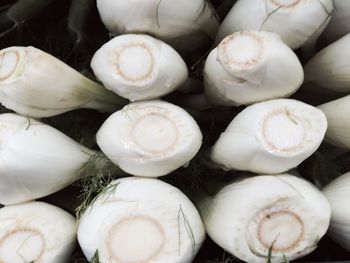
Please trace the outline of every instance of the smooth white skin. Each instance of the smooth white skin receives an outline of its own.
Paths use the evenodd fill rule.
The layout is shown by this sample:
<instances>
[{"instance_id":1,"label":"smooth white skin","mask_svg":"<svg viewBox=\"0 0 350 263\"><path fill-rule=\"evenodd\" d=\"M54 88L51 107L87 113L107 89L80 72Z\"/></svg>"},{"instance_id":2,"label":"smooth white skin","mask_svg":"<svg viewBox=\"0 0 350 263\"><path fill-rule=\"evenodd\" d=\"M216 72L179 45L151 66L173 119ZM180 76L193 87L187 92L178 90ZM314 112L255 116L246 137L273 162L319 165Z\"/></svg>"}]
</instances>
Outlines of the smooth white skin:
<instances>
[{"instance_id":1,"label":"smooth white skin","mask_svg":"<svg viewBox=\"0 0 350 263\"><path fill-rule=\"evenodd\" d=\"M116 34L137 33L145 33L172 42L182 37L186 37L199 31L213 38L218 30L219 24L215 16L213 8L203 0L191 0L193 1L181 0L176 1L170 0L152 0L148 1L132 0L126 1L104 0L97 0L97 6L101 19L109 31Z\"/></svg>"},{"instance_id":2,"label":"smooth white skin","mask_svg":"<svg viewBox=\"0 0 350 263\"><path fill-rule=\"evenodd\" d=\"M304 69L306 82L311 82L315 84L320 87L340 92L350 92L350 60L348 59L350 55L350 34L348 34L336 41L320 51L305 65Z\"/></svg>"},{"instance_id":3,"label":"smooth white skin","mask_svg":"<svg viewBox=\"0 0 350 263\"><path fill-rule=\"evenodd\" d=\"M6 107L20 114L37 118L53 116L72 110L79 108L91 108L103 111L114 111L127 103L119 97L98 84L85 77L61 61L47 53L33 47L10 47L0 51L0 103Z\"/></svg>"},{"instance_id":4,"label":"smooth white skin","mask_svg":"<svg viewBox=\"0 0 350 263\"><path fill-rule=\"evenodd\" d=\"M349 1L339 0L333 0L334 8L334 12L330 21L328 25L322 34L322 37L324 37L328 43L331 43L343 36L349 33L350 33L350 3Z\"/></svg>"},{"instance_id":5,"label":"smooth white skin","mask_svg":"<svg viewBox=\"0 0 350 263\"><path fill-rule=\"evenodd\" d=\"M102 46L94 55L91 62L91 66L97 78L101 80L106 88L113 91L119 95L132 101L158 98L171 92L185 82L188 76L188 72L186 64L177 52L171 47L165 43L152 37L145 35L128 34L119 36L114 38Z\"/></svg>"},{"instance_id":6,"label":"smooth white skin","mask_svg":"<svg viewBox=\"0 0 350 263\"><path fill-rule=\"evenodd\" d=\"M331 205L332 213L330 228L328 234L343 247L350 252L350 209L348 203L349 198L350 200L350 173L346 173L336 179L324 188L323 191Z\"/></svg>"},{"instance_id":7,"label":"smooth white skin","mask_svg":"<svg viewBox=\"0 0 350 263\"><path fill-rule=\"evenodd\" d=\"M94 152L77 143L70 138L59 131L41 122L14 114L9 113L0 115L0 204L8 205L28 201L48 195L62 189L78 179L80 175L79 171Z\"/></svg>"},{"instance_id":8,"label":"smooth white skin","mask_svg":"<svg viewBox=\"0 0 350 263\"><path fill-rule=\"evenodd\" d=\"M205 92L208 99L212 104L227 105L236 105L249 104L270 99L286 97L295 92L302 85L304 75L302 66L294 52L286 45L282 41L277 34L261 31L241 31L228 36L220 43L218 47L211 51L206 61L204 72L204 78Z\"/></svg>"},{"instance_id":9,"label":"smooth white skin","mask_svg":"<svg viewBox=\"0 0 350 263\"><path fill-rule=\"evenodd\" d=\"M211 159L222 166L227 169L247 170L257 173L276 174L284 172L295 167L308 157L318 148L322 141L327 128L327 121L325 116L321 110L296 100L286 99L279 99L259 103L249 106L237 115L220 137L213 147L211 153Z\"/></svg>"},{"instance_id":10,"label":"smooth white skin","mask_svg":"<svg viewBox=\"0 0 350 263\"><path fill-rule=\"evenodd\" d=\"M100 196L86 211L79 222L78 233L78 241L85 255L90 260L98 250L100 262L105 263L127 262L132 263L141 262L145 263L149 262L156 263L170 262L179 263L191 263L205 238L204 226L197 210L190 200L178 189L157 179L129 177L116 180L110 183L108 191Z\"/></svg>"},{"instance_id":11,"label":"smooth white skin","mask_svg":"<svg viewBox=\"0 0 350 263\"><path fill-rule=\"evenodd\" d=\"M227 185L223 188L213 197L207 196L198 201L197 206L204 222L208 234L219 246L243 261L251 263L265 263L273 241L272 256L271 262L285 262L283 255L289 260L294 260L310 253L317 247L317 243L326 232L329 225L331 213L329 203L321 192L307 181L291 175L279 175L273 176L263 175L240 180Z\"/></svg>"},{"instance_id":12,"label":"smooth white skin","mask_svg":"<svg viewBox=\"0 0 350 263\"><path fill-rule=\"evenodd\" d=\"M332 0L239 0L232 8L225 18L221 25L215 42L218 43L225 37L235 32L246 30L261 30L274 32L280 35L282 40L292 49L296 49L303 45L309 39L323 31L330 19L333 8Z\"/></svg>"},{"instance_id":13,"label":"smooth white skin","mask_svg":"<svg viewBox=\"0 0 350 263\"><path fill-rule=\"evenodd\" d=\"M110 160L127 173L134 175L156 177L165 175L186 164L193 158L201 147L202 139L202 134L195 120L184 110L177 106L167 102L155 100L156 101L148 101L132 103L110 116L104 123L99 130L96 136L98 145L103 152Z\"/></svg>"},{"instance_id":14,"label":"smooth white skin","mask_svg":"<svg viewBox=\"0 0 350 263\"><path fill-rule=\"evenodd\" d=\"M0 261L4 263L21 263L26 262L49 263L62 263L67 262L75 247L76 243L76 222L75 218L63 210L59 208L49 204L41 202L30 202L24 204L9 206L0 209Z\"/></svg>"},{"instance_id":15,"label":"smooth white skin","mask_svg":"<svg viewBox=\"0 0 350 263\"><path fill-rule=\"evenodd\" d=\"M325 137L326 141L338 147L350 149L350 136L349 132L350 128L350 121L348 117L350 113L350 95L318 106L319 109L323 111L327 118L328 124L327 132Z\"/></svg>"}]
</instances>

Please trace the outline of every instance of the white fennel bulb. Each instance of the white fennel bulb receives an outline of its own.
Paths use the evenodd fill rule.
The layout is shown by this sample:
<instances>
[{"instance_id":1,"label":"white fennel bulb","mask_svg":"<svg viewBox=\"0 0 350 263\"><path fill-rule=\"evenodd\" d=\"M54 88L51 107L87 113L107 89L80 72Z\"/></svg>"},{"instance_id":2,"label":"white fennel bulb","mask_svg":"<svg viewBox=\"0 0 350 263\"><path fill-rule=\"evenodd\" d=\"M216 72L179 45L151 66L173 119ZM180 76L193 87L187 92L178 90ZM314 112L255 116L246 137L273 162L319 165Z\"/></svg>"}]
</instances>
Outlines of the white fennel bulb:
<instances>
[{"instance_id":1,"label":"white fennel bulb","mask_svg":"<svg viewBox=\"0 0 350 263\"><path fill-rule=\"evenodd\" d=\"M350 33L349 33L320 51L306 64L304 68L305 76L305 82L310 82L316 84L317 86L339 92L350 92L350 59L349 61L350 53Z\"/></svg>"},{"instance_id":2,"label":"white fennel bulb","mask_svg":"<svg viewBox=\"0 0 350 263\"><path fill-rule=\"evenodd\" d=\"M330 227L328 234L343 247L350 252L350 207L347 203L343 201L350 200L350 174L349 172L341 176L336 179L324 188L323 191L331 205L332 213Z\"/></svg>"},{"instance_id":3,"label":"white fennel bulb","mask_svg":"<svg viewBox=\"0 0 350 263\"><path fill-rule=\"evenodd\" d=\"M293 49L299 48L309 40L321 33L327 25L330 20L333 9L333 5L332 0L239 0L232 8L225 18L220 27L216 41L219 42L225 37L235 32L246 30L261 30L274 32L278 34L285 43Z\"/></svg>"},{"instance_id":4,"label":"white fennel bulb","mask_svg":"<svg viewBox=\"0 0 350 263\"><path fill-rule=\"evenodd\" d=\"M64 263L68 261L76 245L76 221L74 217L58 207L41 202L30 202L23 204L8 206L0 209L0 261L11 263L37 262Z\"/></svg>"},{"instance_id":5,"label":"white fennel bulb","mask_svg":"<svg viewBox=\"0 0 350 263\"><path fill-rule=\"evenodd\" d=\"M0 203L5 205L14 204L31 200L45 196L62 189L68 185L79 179L80 175L79 171L94 153L94 152L79 144L53 127L42 123L36 120L10 113L0 114L0 139L1 143L0 154Z\"/></svg>"},{"instance_id":6,"label":"white fennel bulb","mask_svg":"<svg viewBox=\"0 0 350 263\"><path fill-rule=\"evenodd\" d=\"M299 101L288 99L277 99L253 104L242 111L235 117L214 145L211 152L211 159L222 166L227 169L248 170L256 173L275 174L282 173L295 167L311 155L320 145L324 137L327 127L327 121L325 116L322 111L314 107Z\"/></svg>"},{"instance_id":7,"label":"white fennel bulb","mask_svg":"<svg viewBox=\"0 0 350 263\"><path fill-rule=\"evenodd\" d=\"M188 72L186 64L177 52L171 47L165 43L152 37L145 35L128 34L119 36L114 38L102 46L94 55L91 62L91 66L97 78L101 80L106 88L111 90L119 95L132 101L158 98L171 92L177 88L185 82L188 76Z\"/></svg>"},{"instance_id":8,"label":"white fennel bulb","mask_svg":"<svg viewBox=\"0 0 350 263\"><path fill-rule=\"evenodd\" d=\"M204 226L197 210L190 200L178 189L157 179L132 177L134 178L124 178L113 181L106 188L86 210L79 222L78 233L78 241L85 255L89 260L98 253L100 263L133 262L144 262L161 263L165 262L180 263L191 263L205 238Z\"/></svg>"},{"instance_id":9,"label":"white fennel bulb","mask_svg":"<svg viewBox=\"0 0 350 263\"><path fill-rule=\"evenodd\" d=\"M271 251L271 262L275 263L298 259L310 253L316 249L318 242L326 232L329 225L331 213L330 206L326 198L317 188L307 181L291 175L278 175L272 176L264 175L243 179L226 185L213 196L201 196L196 203L205 225L208 235L221 247L236 257L246 262L253 263L266 263Z\"/></svg>"},{"instance_id":10,"label":"white fennel bulb","mask_svg":"<svg viewBox=\"0 0 350 263\"><path fill-rule=\"evenodd\" d=\"M328 123L328 127L325 138L326 138L326 141L338 147L350 149L350 132L349 134L350 126L350 121L348 117L350 113L350 95L323 104L317 107L323 111L327 118Z\"/></svg>"},{"instance_id":11,"label":"white fennel bulb","mask_svg":"<svg viewBox=\"0 0 350 263\"><path fill-rule=\"evenodd\" d=\"M114 111L126 104L126 101L103 87L87 78L72 68L56 58L45 52L33 47L11 47L0 50L0 103L6 107L20 114L37 118L53 116L72 110L80 108L90 108L102 111Z\"/></svg>"},{"instance_id":12,"label":"white fennel bulb","mask_svg":"<svg viewBox=\"0 0 350 263\"><path fill-rule=\"evenodd\" d=\"M133 102L119 111L113 114L106 120L97 133L97 143L105 155L113 162L124 171L132 175L156 177L165 175L186 164L193 158L201 147L202 139L202 134L196 122L186 111L179 107L170 103L162 101L155 100L151 101Z\"/></svg>"},{"instance_id":13,"label":"white fennel bulb","mask_svg":"<svg viewBox=\"0 0 350 263\"><path fill-rule=\"evenodd\" d=\"M171 43L176 43L182 40L191 39L191 35L205 35L209 37L214 38L219 27L219 23L215 15L215 11L208 0L179 0L175 1L171 0L151 0L147 1L133 0L126 1L104 0L97 0L97 6L101 19L106 27L110 32L115 34L138 33L145 33L164 40ZM196 42L195 38L193 42L189 41L187 44L189 48Z\"/></svg>"},{"instance_id":14,"label":"white fennel bulb","mask_svg":"<svg viewBox=\"0 0 350 263\"><path fill-rule=\"evenodd\" d=\"M299 88L303 81L303 70L302 66L294 52L281 40L279 36L273 33L261 31L241 31L226 37L209 55L206 61L204 70L205 88L205 92L208 99L212 104L233 105L250 104L256 102L271 99L289 96Z\"/></svg>"},{"instance_id":15,"label":"white fennel bulb","mask_svg":"<svg viewBox=\"0 0 350 263\"><path fill-rule=\"evenodd\" d=\"M328 25L324 31L322 35L322 37L324 37L328 43L331 43L343 36L349 33L350 33L350 1L338 0L333 0L334 8L334 12L330 21Z\"/></svg>"}]
</instances>

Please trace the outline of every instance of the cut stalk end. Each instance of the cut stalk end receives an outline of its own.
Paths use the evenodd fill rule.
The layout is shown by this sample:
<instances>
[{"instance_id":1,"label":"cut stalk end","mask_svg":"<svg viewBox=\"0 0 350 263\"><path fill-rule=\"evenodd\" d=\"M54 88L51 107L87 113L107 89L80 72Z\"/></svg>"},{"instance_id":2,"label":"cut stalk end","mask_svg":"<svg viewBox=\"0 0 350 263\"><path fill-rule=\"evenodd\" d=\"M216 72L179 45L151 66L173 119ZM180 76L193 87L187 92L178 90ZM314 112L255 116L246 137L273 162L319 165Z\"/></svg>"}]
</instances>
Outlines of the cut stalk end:
<instances>
[{"instance_id":1,"label":"cut stalk end","mask_svg":"<svg viewBox=\"0 0 350 263\"><path fill-rule=\"evenodd\" d=\"M255 244L251 244L250 248L256 255L266 256L270 250L274 256L277 254L281 256L288 253L293 253L303 239L304 235L304 223L300 216L293 211L287 210L279 210L265 209L258 214L250 223L248 227L249 229L250 239L256 238L257 242Z\"/></svg>"},{"instance_id":2,"label":"cut stalk end","mask_svg":"<svg viewBox=\"0 0 350 263\"><path fill-rule=\"evenodd\" d=\"M306 128L304 124L299 117L288 111L288 109L270 112L263 120L261 132L262 136L263 143L270 151L285 152L283 153L294 152L300 152L303 148L303 143L306 137Z\"/></svg>"},{"instance_id":3,"label":"cut stalk end","mask_svg":"<svg viewBox=\"0 0 350 263\"><path fill-rule=\"evenodd\" d=\"M282 8L286 9L288 8L292 8L296 6L303 1L301 0L269 0L270 4L274 5L277 8Z\"/></svg>"},{"instance_id":4,"label":"cut stalk end","mask_svg":"<svg viewBox=\"0 0 350 263\"><path fill-rule=\"evenodd\" d=\"M117 74L125 81L132 84L149 82L155 69L154 55L151 48L147 43L132 43L127 45L121 46L117 53L116 66Z\"/></svg>"},{"instance_id":5,"label":"cut stalk end","mask_svg":"<svg viewBox=\"0 0 350 263\"><path fill-rule=\"evenodd\" d=\"M145 151L149 152L158 153L164 153L170 150L175 146L178 139L178 130L176 124L170 119L166 116L160 113L152 112L148 114L140 117L135 123L132 130L132 137L135 143L141 148Z\"/></svg>"},{"instance_id":6,"label":"cut stalk end","mask_svg":"<svg viewBox=\"0 0 350 263\"><path fill-rule=\"evenodd\" d=\"M239 32L231 35L227 37L222 41L218 47L218 59L228 71L248 69L259 63L261 61L264 50L263 41L258 34L251 32L245 31L247 32Z\"/></svg>"},{"instance_id":7,"label":"cut stalk end","mask_svg":"<svg viewBox=\"0 0 350 263\"><path fill-rule=\"evenodd\" d=\"M126 262L130 263L145 262L151 262L160 254L165 243L165 234L163 229L159 222L147 216L140 215L136 216L128 217L121 220L110 228L106 241L106 245L109 255L117 262ZM125 237L129 240L126 243Z\"/></svg>"},{"instance_id":8,"label":"cut stalk end","mask_svg":"<svg viewBox=\"0 0 350 263\"><path fill-rule=\"evenodd\" d=\"M11 231L4 235L0 242L0 262L7 262L22 263L23 261L28 262L38 262L44 253L46 244L45 239L41 232L35 229L31 228L18 228Z\"/></svg>"},{"instance_id":9,"label":"cut stalk end","mask_svg":"<svg viewBox=\"0 0 350 263\"><path fill-rule=\"evenodd\" d=\"M11 79L19 69L24 54L18 50L14 48L8 48L0 51L0 81L5 81Z\"/></svg>"}]
</instances>

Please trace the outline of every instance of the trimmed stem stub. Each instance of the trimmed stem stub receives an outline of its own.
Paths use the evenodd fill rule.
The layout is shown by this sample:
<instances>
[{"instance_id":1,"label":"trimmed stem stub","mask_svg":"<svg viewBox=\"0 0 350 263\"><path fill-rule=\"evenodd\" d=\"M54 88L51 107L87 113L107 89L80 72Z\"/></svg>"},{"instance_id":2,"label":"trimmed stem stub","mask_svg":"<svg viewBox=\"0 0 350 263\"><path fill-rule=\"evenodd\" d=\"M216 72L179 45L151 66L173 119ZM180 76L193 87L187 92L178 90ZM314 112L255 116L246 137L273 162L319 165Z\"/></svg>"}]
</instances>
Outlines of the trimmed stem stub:
<instances>
[{"instance_id":1,"label":"trimmed stem stub","mask_svg":"<svg viewBox=\"0 0 350 263\"><path fill-rule=\"evenodd\" d=\"M3 81L9 78L15 73L20 61L20 55L18 51L14 50L2 50L4 51L0 51L0 81Z\"/></svg>"},{"instance_id":2,"label":"trimmed stem stub","mask_svg":"<svg viewBox=\"0 0 350 263\"><path fill-rule=\"evenodd\" d=\"M170 151L176 144L178 140L178 130L176 124L170 119L166 116L160 113L152 112L139 118L135 123L132 129L132 137L135 143L141 148L145 151L152 153L158 153Z\"/></svg>"},{"instance_id":3,"label":"trimmed stem stub","mask_svg":"<svg viewBox=\"0 0 350 263\"><path fill-rule=\"evenodd\" d=\"M292 8L296 6L301 2L303 1L301 0L269 0L269 2L273 5L277 7L275 8Z\"/></svg>"},{"instance_id":4,"label":"trimmed stem stub","mask_svg":"<svg viewBox=\"0 0 350 263\"><path fill-rule=\"evenodd\" d=\"M155 69L155 61L153 52L151 47L147 43L141 42L139 43L132 43L127 45L123 45L117 53L115 65L116 65L116 71L119 76L127 82L134 83L141 83L149 81L151 79Z\"/></svg>"},{"instance_id":5,"label":"trimmed stem stub","mask_svg":"<svg viewBox=\"0 0 350 263\"><path fill-rule=\"evenodd\" d=\"M294 211L286 209L272 208L267 208L259 213L249 222L247 235L248 245L251 251L256 255L263 257L267 256L270 250L271 250L272 255L286 255L295 253L303 250L300 246L304 244L305 225L302 218Z\"/></svg>"},{"instance_id":6,"label":"trimmed stem stub","mask_svg":"<svg viewBox=\"0 0 350 263\"><path fill-rule=\"evenodd\" d=\"M218 47L218 58L225 68L230 71L235 70L241 70L250 68L257 64L261 61L264 51L263 41L259 35L252 32L245 31L233 34L227 37L222 41Z\"/></svg>"},{"instance_id":7,"label":"trimmed stem stub","mask_svg":"<svg viewBox=\"0 0 350 263\"><path fill-rule=\"evenodd\" d=\"M142 262L150 262L157 258L158 255L160 255L166 241L165 233L160 223L156 220L147 216L141 215L134 216L128 217L121 220L110 228L106 242L106 246L109 256L117 262L137 263Z\"/></svg>"},{"instance_id":8,"label":"trimmed stem stub","mask_svg":"<svg viewBox=\"0 0 350 263\"><path fill-rule=\"evenodd\" d=\"M301 151L303 148L303 143L305 140L307 134L307 130L304 124L299 117L292 113L287 109L278 109L280 110L275 110L267 114L263 119L261 127L261 136L263 143L270 151L277 152L282 152L286 153L297 152Z\"/></svg>"},{"instance_id":9,"label":"trimmed stem stub","mask_svg":"<svg viewBox=\"0 0 350 263\"><path fill-rule=\"evenodd\" d=\"M36 229L30 228L18 228L11 231L4 235L0 241L0 263L13 263L32 262L38 262L44 253L46 244L45 239L41 232Z\"/></svg>"}]
</instances>

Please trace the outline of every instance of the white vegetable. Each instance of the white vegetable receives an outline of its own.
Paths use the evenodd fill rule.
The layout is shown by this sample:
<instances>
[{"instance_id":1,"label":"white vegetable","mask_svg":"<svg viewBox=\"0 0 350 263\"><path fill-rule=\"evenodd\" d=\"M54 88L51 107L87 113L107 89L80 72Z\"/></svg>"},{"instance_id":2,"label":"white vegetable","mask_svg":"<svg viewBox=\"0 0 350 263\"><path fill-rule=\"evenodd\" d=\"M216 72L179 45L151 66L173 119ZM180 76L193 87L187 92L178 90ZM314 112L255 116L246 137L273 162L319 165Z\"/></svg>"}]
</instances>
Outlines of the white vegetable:
<instances>
[{"instance_id":1,"label":"white vegetable","mask_svg":"<svg viewBox=\"0 0 350 263\"><path fill-rule=\"evenodd\" d=\"M205 237L204 227L197 210L188 198L178 189L168 184L156 179L132 177L120 179L112 182L87 209L80 221L78 231L78 241L86 257L90 260L97 251L101 263L131 262L144 262L161 263L165 262L180 263L190 263L198 251Z\"/></svg>"},{"instance_id":2,"label":"white vegetable","mask_svg":"<svg viewBox=\"0 0 350 263\"><path fill-rule=\"evenodd\" d=\"M323 191L330 203L332 211L332 214L330 228L328 234L343 247L349 251L350 251L350 207L348 204L348 200L350 200L350 173L347 173L339 177L324 188Z\"/></svg>"},{"instance_id":3,"label":"white vegetable","mask_svg":"<svg viewBox=\"0 0 350 263\"><path fill-rule=\"evenodd\" d=\"M170 103L161 101L146 101L132 103L110 116L101 127L97 134L97 142L101 149L108 158L126 172L133 175L146 176L155 177L165 175L182 166L187 164L196 154L201 146L202 139L202 135L200 130L194 119L185 111L181 108Z\"/></svg>"},{"instance_id":4,"label":"white vegetable","mask_svg":"<svg viewBox=\"0 0 350 263\"><path fill-rule=\"evenodd\" d=\"M349 134L350 126L350 122L349 118L350 110L350 95L344 97L318 106L319 109L323 111L327 118L328 124L328 128L326 134L326 141L338 147L350 149L350 132Z\"/></svg>"},{"instance_id":5,"label":"white vegetable","mask_svg":"<svg viewBox=\"0 0 350 263\"><path fill-rule=\"evenodd\" d=\"M73 182L78 179L80 175L79 171L94 152L84 147L59 131L38 121L17 115L8 113L0 115L0 140L1 144L0 155L0 203L5 205L14 204L31 200L45 196L62 189Z\"/></svg>"},{"instance_id":6,"label":"white vegetable","mask_svg":"<svg viewBox=\"0 0 350 263\"><path fill-rule=\"evenodd\" d=\"M326 40L329 43L331 43L343 36L349 33L350 33L350 1L338 0L333 0L334 8L334 12L330 21L328 25L324 31L322 35Z\"/></svg>"},{"instance_id":7,"label":"white vegetable","mask_svg":"<svg viewBox=\"0 0 350 263\"><path fill-rule=\"evenodd\" d=\"M68 261L70 256L74 249L76 242L76 223L75 218L60 208L41 202L30 202L28 203L0 208L0 262L20 263L39 262L64 263Z\"/></svg>"},{"instance_id":8,"label":"white vegetable","mask_svg":"<svg viewBox=\"0 0 350 263\"><path fill-rule=\"evenodd\" d=\"M198 207L208 233L213 240L224 249L243 261L251 263L265 263L271 249L271 262L286 262L284 257L290 260L294 260L310 253L317 247L317 243L326 232L329 225L331 213L328 201L318 189L306 181L291 175L266 176L252 177L234 182L224 187L213 197L206 196L198 202Z\"/></svg>"},{"instance_id":9,"label":"white vegetable","mask_svg":"<svg viewBox=\"0 0 350 263\"><path fill-rule=\"evenodd\" d=\"M261 31L245 31L241 32L237 32L227 37L220 43L218 47L211 51L206 61L204 72L205 78L205 91L208 98L213 104L232 105L250 104L255 102L282 97L287 97L296 91L303 82L303 69L297 57L291 49L286 45L282 41L277 34Z\"/></svg>"},{"instance_id":10,"label":"white vegetable","mask_svg":"<svg viewBox=\"0 0 350 263\"><path fill-rule=\"evenodd\" d=\"M295 167L312 154L318 148L322 141L327 127L327 121L325 115L318 109L304 103L295 100L285 99L279 99L258 103L248 107L238 114L220 137L213 147L211 154L212 160L228 169L246 170L258 173L274 174L283 172Z\"/></svg>"},{"instance_id":11,"label":"white vegetable","mask_svg":"<svg viewBox=\"0 0 350 263\"><path fill-rule=\"evenodd\" d=\"M103 22L109 31L116 34L135 33L144 33L155 36L168 42L175 44L182 41L187 42L187 46L192 49L199 44L196 40L190 41L192 35L205 35L214 38L219 26L219 22L215 16L215 12L210 3L206 0L179 0L175 1L171 0L151 0L147 1L133 0L125 1L103 0L98 0L97 5L100 16Z\"/></svg>"},{"instance_id":12,"label":"white vegetable","mask_svg":"<svg viewBox=\"0 0 350 263\"><path fill-rule=\"evenodd\" d=\"M349 61L350 53L350 34L346 35L317 53L304 67L305 75L305 82L311 82L318 85L320 87L340 92L350 92L350 59Z\"/></svg>"},{"instance_id":13,"label":"white vegetable","mask_svg":"<svg viewBox=\"0 0 350 263\"><path fill-rule=\"evenodd\" d=\"M95 74L103 83L106 88L111 90L121 96L130 99L131 101L158 98L171 92L184 83L188 76L187 66L178 53L172 47L161 41L146 35L137 35L132 34L128 35L122 35L114 38L102 46L94 55L91 62L91 66Z\"/></svg>"},{"instance_id":14,"label":"white vegetable","mask_svg":"<svg viewBox=\"0 0 350 263\"><path fill-rule=\"evenodd\" d=\"M333 8L332 0L239 0L233 7L225 18L221 25L216 39L218 43L225 37L235 32L246 30L261 30L274 32L280 35L282 39L287 45L293 49L297 49L312 37L321 33L327 25L330 19Z\"/></svg>"},{"instance_id":15,"label":"white vegetable","mask_svg":"<svg viewBox=\"0 0 350 263\"><path fill-rule=\"evenodd\" d=\"M79 108L91 108L103 111L114 111L127 103L125 101L96 83L90 80L59 60L47 53L33 47L10 47L0 51L0 103L6 107L23 115L39 118L56 115Z\"/></svg>"}]
</instances>

